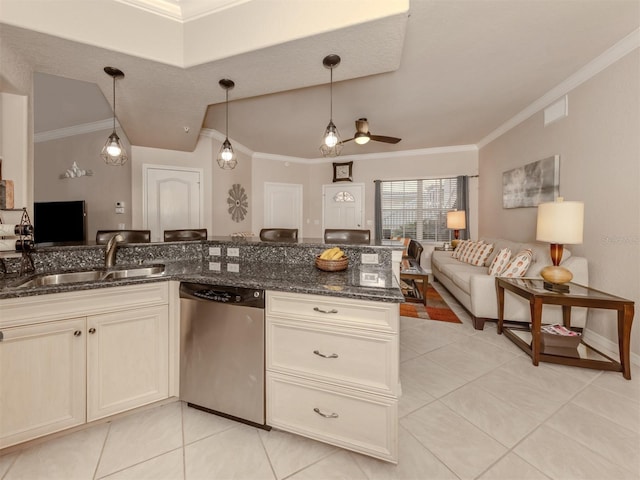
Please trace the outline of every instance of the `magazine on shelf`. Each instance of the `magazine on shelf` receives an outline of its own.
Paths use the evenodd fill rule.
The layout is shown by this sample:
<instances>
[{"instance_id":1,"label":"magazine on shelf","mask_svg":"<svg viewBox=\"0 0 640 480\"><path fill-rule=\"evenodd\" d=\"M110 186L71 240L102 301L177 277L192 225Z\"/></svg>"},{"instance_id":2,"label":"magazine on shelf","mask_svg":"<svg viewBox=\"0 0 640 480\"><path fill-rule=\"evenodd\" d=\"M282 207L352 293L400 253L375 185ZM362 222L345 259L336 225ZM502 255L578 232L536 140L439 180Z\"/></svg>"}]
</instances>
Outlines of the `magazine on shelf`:
<instances>
[{"instance_id":1,"label":"magazine on shelf","mask_svg":"<svg viewBox=\"0 0 640 480\"><path fill-rule=\"evenodd\" d=\"M571 330L564 326L559 324L555 324L553 325L544 325L541 327L541 331L550 334L562 336L573 336L573 337L581 335L581 333Z\"/></svg>"}]
</instances>

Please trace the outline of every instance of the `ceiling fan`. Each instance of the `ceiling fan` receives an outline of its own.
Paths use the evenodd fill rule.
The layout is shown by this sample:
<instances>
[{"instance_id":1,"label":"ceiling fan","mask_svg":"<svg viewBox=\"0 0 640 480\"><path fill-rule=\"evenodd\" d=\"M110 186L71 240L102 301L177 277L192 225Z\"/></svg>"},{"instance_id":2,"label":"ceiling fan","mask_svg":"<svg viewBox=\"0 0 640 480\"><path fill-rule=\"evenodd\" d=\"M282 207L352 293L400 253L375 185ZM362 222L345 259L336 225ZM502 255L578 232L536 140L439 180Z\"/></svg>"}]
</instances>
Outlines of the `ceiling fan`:
<instances>
[{"instance_id":1,"label":"ceiling fan","mask_svg":"<svg viewBox=\"0 0 640 480\"><path fill-rule=\"evenodd\" d=\"M357 144L363 145L367 143L371 140L385 143L396 144L402 140L396 137L384 136L378 135L374 135L369 132L368 120L365 118L361 118L355 121L356 127L356 132L353 138L343 141L343 144L354 139Z\"/></svg>"}]
</instances>

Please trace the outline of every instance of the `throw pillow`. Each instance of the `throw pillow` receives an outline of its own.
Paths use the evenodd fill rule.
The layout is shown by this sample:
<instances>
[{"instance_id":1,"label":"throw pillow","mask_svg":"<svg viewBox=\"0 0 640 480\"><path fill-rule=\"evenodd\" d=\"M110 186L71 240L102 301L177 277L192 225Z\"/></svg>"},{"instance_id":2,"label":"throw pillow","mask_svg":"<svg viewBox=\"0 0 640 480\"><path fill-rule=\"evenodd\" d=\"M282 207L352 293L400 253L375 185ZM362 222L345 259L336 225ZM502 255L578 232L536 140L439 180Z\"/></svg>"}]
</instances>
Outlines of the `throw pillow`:
<instances>
[{"instance_id":1,"label":"throw pillow","mask_svg":"<svg viewBox=\"0 0 640 480\"><path fill-rule=\"evenodd\" d=\"M501 276L506 277L523 277L525 274L531 262L533 254L531 250L527 249L521 251L514 257L511 260L503 272Z\"/></svg>"},{"instance_id":2,"label":"throw pillow","mask_svg":"<svg viewBox=\"0 0 640 480\"><path fill-rule=\"evenodd\" d=\"M508 248L502 248L494 258L489 268L488 275L498 276L505 270L511 256L511 250Z\"/></svg>"},{"instance_id":3,"label":"throw pillow","mask_svg":"<svg viewBox=\"0 0 640 480\"><path fill-rule=\"evenodd\" d=\"M484 266L486 261L493 249L493 244L485 244L479 241L475 249L468 262L469 263L476 266Z\"/></svg>"},{"instance_id":4,"label":"throw pillow","mask_svg":"<svg viewBox=\"0 0 640 480\"><path fill-rule=\"evenodd\" d=\"M461 258L466 252L470 246L472 242L468 240L464 240L459 242L452 255L453 257L454 258L460 260Z\"/></svg>"},{"instance_id":5,"label":"throw pillow","mask_svg":"<svg viewBox=\"0 0 640 480\"><path fill-rule=\"evenodd\" d=\"M460 257L460 261L467 263L471 263L472 258L474 258L476 254L483 245L478 242L469 242L469 246Z\"/></svg>"}]
</instances>

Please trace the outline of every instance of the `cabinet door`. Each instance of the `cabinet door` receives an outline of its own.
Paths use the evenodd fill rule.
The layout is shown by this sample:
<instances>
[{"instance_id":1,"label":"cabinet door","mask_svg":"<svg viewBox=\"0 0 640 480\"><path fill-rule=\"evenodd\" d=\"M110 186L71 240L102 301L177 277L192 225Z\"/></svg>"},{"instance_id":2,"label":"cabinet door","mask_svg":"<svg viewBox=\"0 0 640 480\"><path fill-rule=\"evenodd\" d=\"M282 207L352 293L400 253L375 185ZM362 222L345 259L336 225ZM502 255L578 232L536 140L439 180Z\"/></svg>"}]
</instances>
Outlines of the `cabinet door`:
<instances>
[{"instance_id":1,"label":"cabinet door","mask_svg":"<svg viewBox=\"0 0 640 480\"><path fill-rule=\"evenodd\" d=\"M87 318L87 342L88 346L87 359L87 419L90 421L163 399L168 397L168 311L166 305L91 316Z\"/></svg>"},{"instance_id":2,"label":"cabinet door","mask_svg":"<svg viewBox=\"0 0 640 480\"><path fill-rule=\"evenodd\" d=\"M85 422L86 353L85 318L72 319L29 326L3 329L0 344L0 448L77 425Z\"/></svg>"}]
</instances>

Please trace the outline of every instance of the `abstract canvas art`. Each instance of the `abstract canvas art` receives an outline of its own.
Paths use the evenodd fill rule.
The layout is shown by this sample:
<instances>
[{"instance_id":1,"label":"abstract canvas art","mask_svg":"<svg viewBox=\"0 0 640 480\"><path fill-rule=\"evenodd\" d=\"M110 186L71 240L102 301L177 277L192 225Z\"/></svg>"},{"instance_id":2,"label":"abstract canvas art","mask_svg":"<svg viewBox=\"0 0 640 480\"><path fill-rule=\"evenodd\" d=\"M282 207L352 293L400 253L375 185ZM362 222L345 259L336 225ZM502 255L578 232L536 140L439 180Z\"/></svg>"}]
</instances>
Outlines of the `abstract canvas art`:
<instances>
[{"instance_id":1,"label":"abstract canvas art","mask_svg":"<svg viewBox=\"0 0 640 480\"><path fill-rule=\"evenodd\" d=\"M530 163L521 167L507 171L503 173L503 208L535 207L541 203L554 201L558 197L559 189L559 154L554 156Z\"/></svg>"}]
</instances>

